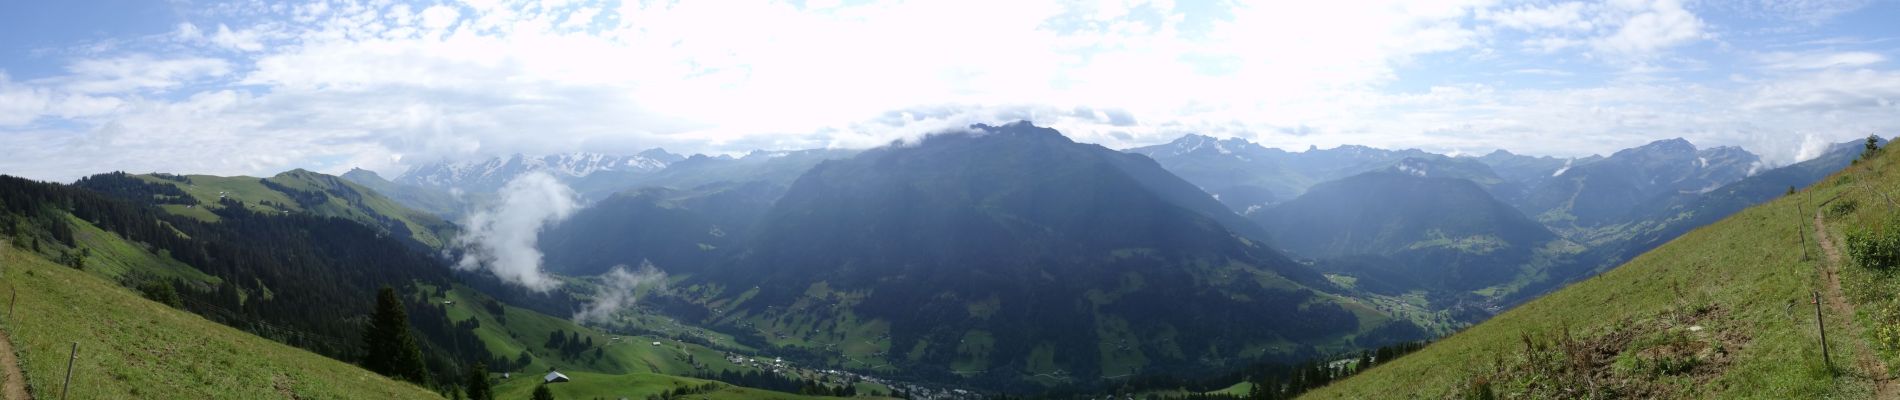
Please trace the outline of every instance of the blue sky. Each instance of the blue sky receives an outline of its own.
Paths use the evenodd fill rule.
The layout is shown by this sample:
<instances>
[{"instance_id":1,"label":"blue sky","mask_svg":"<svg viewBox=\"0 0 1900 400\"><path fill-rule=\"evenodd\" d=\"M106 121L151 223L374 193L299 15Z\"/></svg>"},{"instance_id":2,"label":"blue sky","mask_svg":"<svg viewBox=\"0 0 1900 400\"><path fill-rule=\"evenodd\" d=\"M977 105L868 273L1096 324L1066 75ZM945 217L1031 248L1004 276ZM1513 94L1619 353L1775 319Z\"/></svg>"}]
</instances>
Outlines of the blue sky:
<instances>
[{"instance_id":1,"label":"blue sky","mask_svg":"<svg viewBox=\"0 0 1900 400\"><path fill-rule=\"evenodd\" d=\"M1780 164L1800 160L1831 142L1900 133L1900 1L1365 1L1309 2L1148 1L874 1L520 2L485 0L460 2L78 1L0 3L0 143L11 147L0 172L58 181L109 170L265 175L296 167L336 173L358 166L393 175L419 163L516 153L631 152L650 147L709 153L820 147L864 148L966 124L1027 117L1083 141L1119 148L1164 142L1187 133L1243 138L1288 150L1353 144L1454 153L1513 152L1567 156L1607 153L1659 139L1682 136L1701 146L1739 145Z\"/></svg>"}]
</instances>

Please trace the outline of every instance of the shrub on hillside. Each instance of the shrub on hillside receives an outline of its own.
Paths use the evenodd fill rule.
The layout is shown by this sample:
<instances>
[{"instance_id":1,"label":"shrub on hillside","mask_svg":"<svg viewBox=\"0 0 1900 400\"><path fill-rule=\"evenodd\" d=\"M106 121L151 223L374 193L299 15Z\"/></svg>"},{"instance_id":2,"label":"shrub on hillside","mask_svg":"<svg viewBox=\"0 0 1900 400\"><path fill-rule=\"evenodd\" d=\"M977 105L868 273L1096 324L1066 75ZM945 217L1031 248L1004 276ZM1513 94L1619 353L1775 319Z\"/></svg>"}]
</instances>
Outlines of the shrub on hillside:
<instances>
[{"instance_id":1,"label":"shrub on hillside","mask_svg":"<svg viewBox=\"0 0 1900 400\"><path fill-rule=\"evenodd\" d=\"M1900 219L1889 218L1887 222L1871 229L1863 227L1851 231L1847 236L1847 248L1849 254L1857 264L1867 268L1883 271L1890 271L1900 265Z\"/></svg>"},{"instance_id":2,"label":"shrub on hillside","mask_svg":"<svg viewBox=\"0 0 1900 400\"><path fill-rule=\"evenodd\" d=\"M1886 305L1879 308L1876 318L1884 322L1874 329L1877 342L1888 349L1900 349L1900 306L1890 302Z\"/></svg>"},{"instance_id":3,"label":"shrub on hillside","mask_svg":"<svg viewBox=\"0 0 1900 400\"><path fill-rule=\"evenodd\" d=\"M1858 201L1851 199L1847 199L1833 203L1827 208L1827 216L1837 218L1852 213L1858 209Z\"/></svg>"}]
</instances>

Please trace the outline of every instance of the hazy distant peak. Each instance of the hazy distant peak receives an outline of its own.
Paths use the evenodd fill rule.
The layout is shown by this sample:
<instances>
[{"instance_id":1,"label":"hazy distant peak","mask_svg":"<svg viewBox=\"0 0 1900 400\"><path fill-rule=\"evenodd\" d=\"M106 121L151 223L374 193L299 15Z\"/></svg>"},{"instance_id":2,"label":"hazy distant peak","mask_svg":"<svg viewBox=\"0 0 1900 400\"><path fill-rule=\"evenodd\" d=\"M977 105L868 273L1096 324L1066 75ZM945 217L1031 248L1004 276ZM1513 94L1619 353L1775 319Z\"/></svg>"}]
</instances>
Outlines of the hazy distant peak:
<instances>
[{"instance_id":1,"label":"hazy distant peak","mask_svg":"<svg viewBox=\"0 0 1900 400\"><path fill-rule=\"evenodd\" d=\"M578 152L537 156L518 154L479 161L443 162L418 166L399 178L399 182L426 186L467 188L476 187L497 187L516 176L524 173L540 171L563 177L584 177L598 172L611 171L650 172L657 171L684 158L657 148L634 155L613 155L598 153Z\"/></svg>"},{"instance_id":2,"label":"hazy distant peak","mask_svg":"<svg viewBox=\"0 0 1900 400\"><path fill-rule=\"evenodd\" d=\"M647 158L660 161L666 163L672 163L684 160L686 157L676 153L672 153L662 148L655 148L645 150L638 153L636 155Z\"/></svg>"},{"instance_id":3,"label":"hazy distant peak","mask_svg":"<svg viewBox=\"0 0 1900 400\"><path fill-rule=\"evenodd\" d=\"M975 124L969 126L969 130L986 135L1000 134L1027 137L1046 137L1061 138L1068 142L1068 138L1052 128L1037 126L1026 120L1019 120L1014 122L999 125Z\"/></svg>"}]
</instances>

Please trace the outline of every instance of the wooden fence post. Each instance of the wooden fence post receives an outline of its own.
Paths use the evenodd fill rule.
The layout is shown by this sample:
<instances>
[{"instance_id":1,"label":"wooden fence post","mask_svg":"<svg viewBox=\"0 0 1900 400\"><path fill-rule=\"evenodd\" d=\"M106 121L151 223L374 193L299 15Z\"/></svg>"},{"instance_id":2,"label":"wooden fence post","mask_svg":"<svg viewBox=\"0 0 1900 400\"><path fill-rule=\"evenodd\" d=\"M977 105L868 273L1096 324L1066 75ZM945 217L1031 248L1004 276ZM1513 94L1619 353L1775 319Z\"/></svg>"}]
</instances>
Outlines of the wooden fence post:
<instances>
[{"instance_id":1,"label":"wooden fence post","mask_svg":"<svg viewBox=\"0 0 1900 400\"><path fill-rule=\"evenodd\" d=\"M1829 354L1827 341L1825 333L1825 325L1821 307L1821 299L1818 294L1818 291L1812 291L1815 307L1815 312L1820 333L1821 345L1823 352L1824 362L1831 372L1832 369L1831 358Z\"/></svg>"},{"instance_id":2,"label":"wooden fence post","mask_svg":"<svg viewBox=\"0 0 1900 400\"><path fill-rule=\"evenodd\" d=\"M1806 243L1806 218L1804 214L1806 207L1799 207L1797 210L1797 220L1798 226L1797 233L1800 240L1800 245L1803 251L1801 260L1805 262L1811 259L1809 254L1808 247ZM1817 240L1821 239L1817 236Z\"/></svg>"},{"instance_id":3,"label":"wooden fence post","mask_svg":"<svg viewBox=\"0 0 1900 400\"><path fill-rule=\"evenodd\" d=\"M71 346L71 351L64 382L62 386L61 396L61 400L66 400L70 385L74 363L75 360L76 362L78 343L74 341Z\"/></svg>"}]
</instances>

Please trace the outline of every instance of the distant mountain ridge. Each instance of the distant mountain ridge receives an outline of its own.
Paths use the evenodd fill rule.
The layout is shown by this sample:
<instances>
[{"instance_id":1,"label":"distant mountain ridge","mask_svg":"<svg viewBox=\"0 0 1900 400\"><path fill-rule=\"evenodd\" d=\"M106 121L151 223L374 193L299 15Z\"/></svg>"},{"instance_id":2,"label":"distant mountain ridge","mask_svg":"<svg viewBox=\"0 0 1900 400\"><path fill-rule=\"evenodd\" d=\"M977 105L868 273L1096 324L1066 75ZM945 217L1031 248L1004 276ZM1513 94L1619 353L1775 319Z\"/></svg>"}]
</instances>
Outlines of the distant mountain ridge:
<instances>
[{"instance_id":1,"label":"distant mountain ridge","mask_svg":"<svg viewBox=\"0 0 1900 400\"><path fill-rule=\"evenodd\" d=\"M1606 158L1562 169L1530 191L1518 205L1526 214L1547 224L1583 227L1594 227L1614 222L1626 216L1644 202L1679 193L1702 193L1742 179L1764 168L1758 156L1736 147L1720 147L1700 149L1685 140L1678 138L1657 141L1641 146L1619 151Z\"/></svg>"},{"instance_id":2,"label":"distant mountain ridge","mask_svg":"<svg viewBox=\"0 0 1900 400\"><path fill-rule=\"evenodd\" d=\"M1388 150L1356 145L1347 145L1328 149L1310 148L1300 153L1262 146L1240 138L1219 139L1191 133L1165 144L1127 149L1126 152L1148 156L1173 173L1200 187L1238 213L1247 214L1269 205L1297 197L1315 184L1394 166L1406 159L1435 160L1449 164L1462 162L1455 158L1414 149ZM1503 183L1499 181L1482 182L1488 187ZM1494 175L1489 172L1480 172L1473 175Z\"/></svg>"},{"instance_id":3,"label":"distant mountain ridge","mask_svg":"<svg viewBox=\"0 0 1900 400\"><path fill-rule=\"evenodd\" d=\"M563 178L580 178L601 172L623 172L648 173L661 170L672 163L684 160L683 156L655 148L631 155L615 155L582 152L536 156L518 154L506 157L495 157L483 161L441 162L420 165L397 178L394 182L444 189L458 189L466 191L493 191L515 177L532 172L545 172Z\"/></svg>"}]
</instances>

